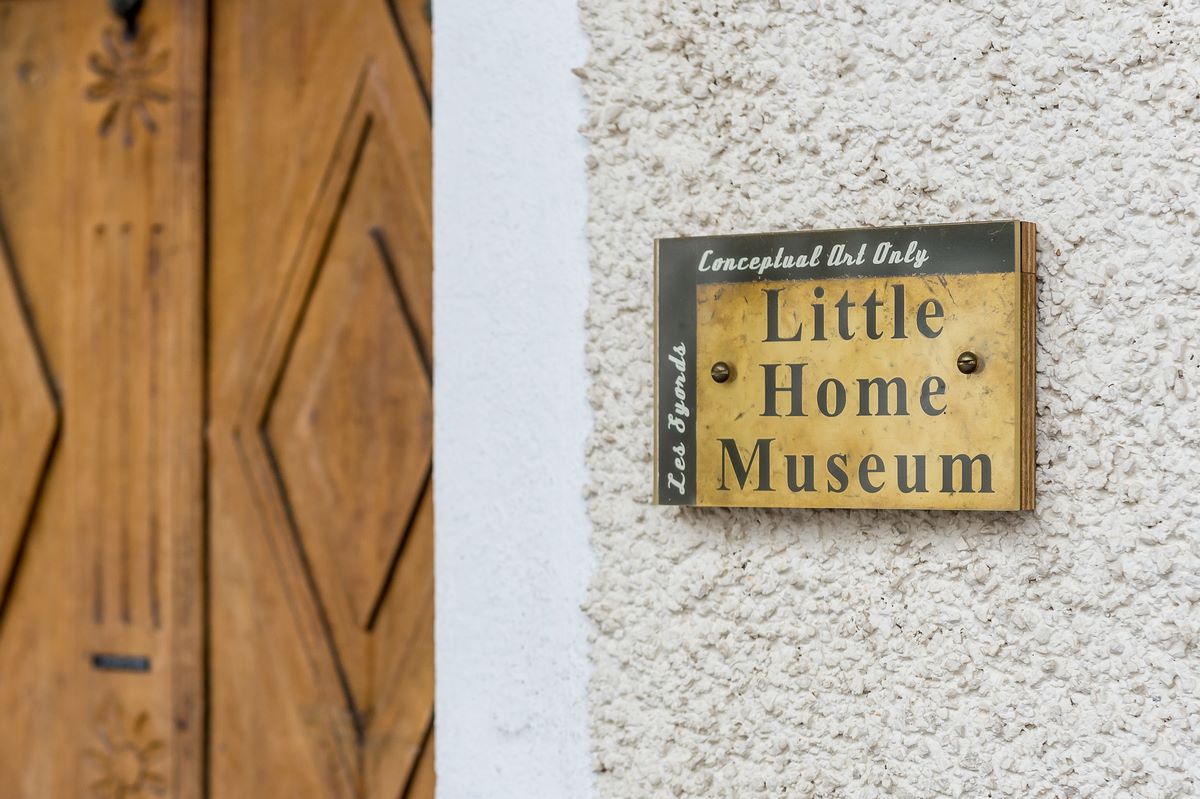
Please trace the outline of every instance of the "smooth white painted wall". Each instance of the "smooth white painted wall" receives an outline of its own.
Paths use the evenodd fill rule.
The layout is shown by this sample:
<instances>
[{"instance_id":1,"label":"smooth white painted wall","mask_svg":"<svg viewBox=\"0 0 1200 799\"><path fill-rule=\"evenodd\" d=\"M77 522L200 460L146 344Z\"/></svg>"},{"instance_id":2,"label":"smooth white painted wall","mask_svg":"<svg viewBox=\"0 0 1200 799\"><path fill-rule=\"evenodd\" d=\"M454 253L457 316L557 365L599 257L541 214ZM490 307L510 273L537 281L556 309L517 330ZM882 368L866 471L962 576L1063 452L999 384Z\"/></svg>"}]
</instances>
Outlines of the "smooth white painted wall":
<instances>
[{"instance_id":1,"label":"smooth white painted wall","mask_svg":"<svg viewBox=\"0 0 1200 799\"><path fill-rule=\"evenodd\" d=\"M441 0L435 4L435 460L437 619L437 764L439 798L586 797L593 793L586 700L588 624L580 608L592 568L584 501L584 444L590 425L583 354L587 288L585 143L576 131L583 119L581 93L570 70L587 56L574 1L485 3Z\"/></svg>"}]
</instances>

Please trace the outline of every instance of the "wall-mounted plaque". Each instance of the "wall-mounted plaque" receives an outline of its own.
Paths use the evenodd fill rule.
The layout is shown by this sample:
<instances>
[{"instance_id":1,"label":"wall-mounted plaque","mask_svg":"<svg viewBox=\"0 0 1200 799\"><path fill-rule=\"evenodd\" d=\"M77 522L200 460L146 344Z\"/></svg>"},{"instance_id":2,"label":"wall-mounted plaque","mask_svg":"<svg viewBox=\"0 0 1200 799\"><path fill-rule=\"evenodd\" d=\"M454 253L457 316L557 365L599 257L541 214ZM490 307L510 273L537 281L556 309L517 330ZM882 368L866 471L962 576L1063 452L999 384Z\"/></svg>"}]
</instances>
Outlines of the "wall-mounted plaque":
<instances>
[{"instance_id":1,"label":"wall-mounted plaque","mask_svg":"<svg viewBox=\"0 0 1200 799\"><path fill-rule=\"evenodd\" d=\"M834 508L842 507L1004 510L1032 509L1034 501L1035 226L1024 221L993 222L664 239L656 240L656 502L673 505Z\"/></svg>"}]
</instances>

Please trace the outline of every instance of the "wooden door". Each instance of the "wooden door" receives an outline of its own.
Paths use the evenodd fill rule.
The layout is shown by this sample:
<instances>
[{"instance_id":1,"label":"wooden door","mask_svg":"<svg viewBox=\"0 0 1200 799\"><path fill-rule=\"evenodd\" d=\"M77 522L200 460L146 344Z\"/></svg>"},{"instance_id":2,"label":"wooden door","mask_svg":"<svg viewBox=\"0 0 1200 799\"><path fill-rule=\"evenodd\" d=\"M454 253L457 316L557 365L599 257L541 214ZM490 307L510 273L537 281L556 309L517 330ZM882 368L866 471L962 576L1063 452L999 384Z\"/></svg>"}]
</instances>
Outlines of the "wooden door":
<instances>
[{"instance_id":1,"label":"wooden door","mask_svg":"<svg viewBox=\"0 0 1200 799\"><path fill-rule=\"evenodd\" d=\"M422 3L405 0L219 0L149 0L126 22L103 0L0 0L0 536L0 773L0 795L17 799L181 797L432 797L431 257L430 236L429 24Z\"/></svg>"}]
</instances>

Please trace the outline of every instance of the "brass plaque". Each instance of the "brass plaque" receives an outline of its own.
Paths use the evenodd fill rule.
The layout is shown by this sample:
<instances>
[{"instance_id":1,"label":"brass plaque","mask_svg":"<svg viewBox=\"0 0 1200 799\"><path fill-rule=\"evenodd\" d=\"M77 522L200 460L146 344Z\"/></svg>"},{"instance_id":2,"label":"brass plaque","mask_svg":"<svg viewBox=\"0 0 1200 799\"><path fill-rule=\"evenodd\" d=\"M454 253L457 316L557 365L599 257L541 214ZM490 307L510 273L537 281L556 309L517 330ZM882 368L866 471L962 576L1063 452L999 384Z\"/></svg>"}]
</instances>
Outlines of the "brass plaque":
<instances>
[{"instance_id":1,"label":"brass plaque","mask_svg":"<svg viewBox=\"0 0 1200 799\"><path fill-rule=\"evenodd\" d=\"M659 504L713 506L1013 510L1033 508L1034 428L1035 227L1030 222L996 222L667 239L656 240L656 500Z\"/></svg>"}]
</instances>

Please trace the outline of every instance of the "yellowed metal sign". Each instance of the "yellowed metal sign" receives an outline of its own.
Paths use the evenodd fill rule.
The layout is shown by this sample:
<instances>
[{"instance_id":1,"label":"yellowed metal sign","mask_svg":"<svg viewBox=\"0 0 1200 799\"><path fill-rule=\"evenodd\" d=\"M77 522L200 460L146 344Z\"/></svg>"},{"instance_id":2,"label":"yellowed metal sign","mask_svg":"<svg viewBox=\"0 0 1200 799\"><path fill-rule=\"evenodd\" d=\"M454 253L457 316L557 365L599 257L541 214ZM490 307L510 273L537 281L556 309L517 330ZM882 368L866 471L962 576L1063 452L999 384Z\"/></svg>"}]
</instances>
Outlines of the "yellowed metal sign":
<instances>
[{"instance_id":1,"label":"yellowed metal sign","mask_svg":"<svg viewBox=\"0 0 1200 799\"><path fill-rule=\"evenodd\" d=\"M659 240L656 244L657 307L656 496L660 504L774 507L844 507L1010 510L1033 507L1034 225L1004 222Z\"/></svg>"}]
</instances>

